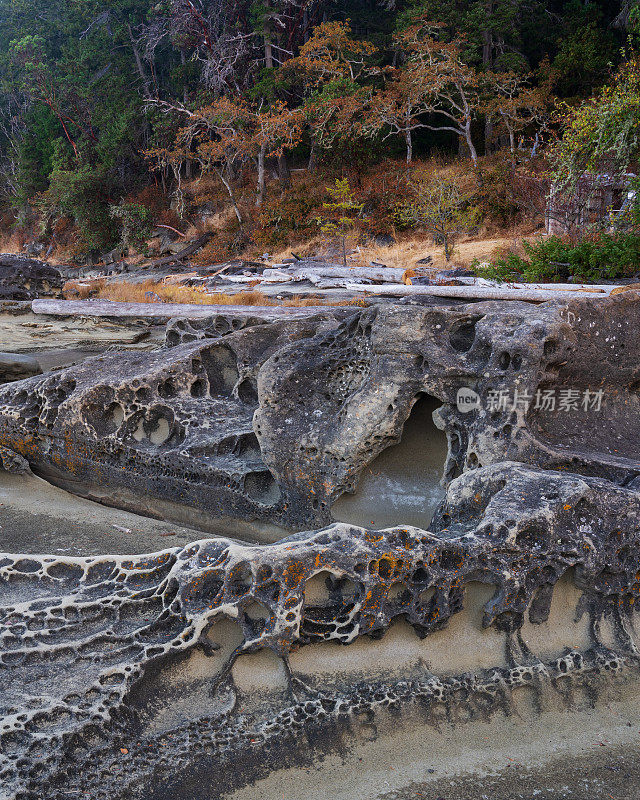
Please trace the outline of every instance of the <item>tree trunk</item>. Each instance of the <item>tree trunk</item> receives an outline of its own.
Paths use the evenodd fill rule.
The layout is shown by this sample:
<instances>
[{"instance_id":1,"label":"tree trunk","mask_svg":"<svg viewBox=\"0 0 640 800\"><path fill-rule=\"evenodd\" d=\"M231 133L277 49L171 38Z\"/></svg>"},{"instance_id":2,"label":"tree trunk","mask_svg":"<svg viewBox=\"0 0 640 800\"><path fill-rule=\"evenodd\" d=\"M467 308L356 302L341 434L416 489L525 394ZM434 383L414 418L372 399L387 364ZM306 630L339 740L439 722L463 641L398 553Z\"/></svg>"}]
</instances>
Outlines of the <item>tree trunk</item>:
<instances>
[{"instance_id":1,"label":"tree trunk","mask_svg":"<svg viewBox=\"0 0 640 800\"><path fill-rule=\"evenodd\" d=\"M187 158L185 165L185 176L188 181L192 178L192 164L191 159ZM189 94L187 85L185 84L183 87L183 105L188 108L189 98ZM186 58L184 50L181 49L180 53L181 57L181 63L183 67L186 63ZM184 79L184 72L182 78Z\"/></svg>"},{"instance_id":2,"label":"tree trunk","mask_svg":"<svg viewBox=\"0 0 640 800\"><path fill-rule=\"evenodd\" d=\"M265 0L262 5L263 15L262 19L263 25L264 55L265 53L265 67L268 69L273 69L274 65L273 58L272 20L270 0Z\"/></svg>"},{"instance_id":3,"label":"tree trunk","mask_svg":"<svg viewBox=\"0 0 640 800\"><path fill-rule=\"evenodd\" d=\"M482 61L484 70L487 71L493 69L493 35L491 30L488 28L482 31ZM485 153L488 154L493 150L493 121L489 115L485 119L485 131L484 135L485 143ZM485 20L489 23L493 13L493 4L492 0L488 0L485 4Z\"/></svg>"},{"instance_id":4,"label":"tree trunk","mask_svg":"<svg viewBox=\"0 0 640 800\"><path fill-rule=\"evenodd\" d=\"M315 171L317 163L316 146L315 141L311 141L311 146L307 169L308 173L312 173Z\"/></svg>"},{"instance_id":5,"label":"tree trunk","mask_svg":"<svg viewBox=\"0 0 640 800\"><path fill-rule=\"evenodd\" d=\"M137 70L142 82L144 100L147 100L151 99L151 93L149 83L144 69L139 51L130 25L127 25L130 43L133 52Z\"/></svg>"},{"instance_id":6,"label":"tree trunk","mask_svg":"<svg viewBox=\"0 0 640 800\"><path fill-rule=\"evenodd\" d=\"M308 9L305 4L303 11L303 42L305 43L309 40L310 36L309 31L309 20Z\"/></svg>"},{"instance_id":7,"label":"tree trunk","mask_svg":"<svg viewBox=\"0 0 640 800\"><path fill-rule=\"evenodd\" d=\"M406 163L409 164L412 162L413 146L411 129L407 128L405 131L406 153Z\"/></svg>"},{"instance_id":8,"label":"tree trunk","mask_svg":"<svg viewBox=\"0 0 640 800\"><path fill-rule=\"evenodd\" d=\"M469 153L475 167L477 167L478 159L477 153L471 134L471 126L469 120L465 125L463 132L466 143L468 148Z\"/></svg>"},{"instance_id":9,"label":"tree trunk","mask_svg":"<svg viewBox=\"0 0 640 800\"><path fill-rule=\"evenodd\" d=\"M234 192L231 183L226 179L222 170L219 170L218 174L229 195L236 217L238 221L241 226L243 225L243 219L237 204Z\"/></svg>"},{"instance_id":10,"label":"tree trunk","mask_svg":"<svg viewBox=\"0 0 640 800\"><path fill-rule=\"evenodd\" d=\"M265 61L265 65L267 69L273 69L273 55L272 48L271 31L267 28L264 35Z\"/></svg>"},{"instance_id":11,"label":"tree trunk","mask_svg":"<svg viewBox=\"0 0 640 800\"><path fill-rule=\"evenodd\" d=\"M478 185L481 186L483 182L482 174L478 162L478 157L471 133L471 121L467 120L463 130L464 136L477 177Z\"/></svg>"},{"instance_id":12,"label":"tree trunk","mask_svg":"<svg viewBox=\"0 0 640 800\"><path fill-rule=\"evenodd\" d=\"M258 174L257 185L256 206L260 207L263 203L265 195L266 182L265 177L265 166L266 144L263 144L258 154Z\"/></svg>"},{"instance_id":13,"label":"tree trunk","mask_svg":"<svg viewBox=\"0 0 640 800\"><path fill-rule=\"evenodd\" d=\"M282 152L278 157L278 175L280 184L283 189L288 189L291 184L291 174L286 153Z\"/></svg>"}]
</instances>

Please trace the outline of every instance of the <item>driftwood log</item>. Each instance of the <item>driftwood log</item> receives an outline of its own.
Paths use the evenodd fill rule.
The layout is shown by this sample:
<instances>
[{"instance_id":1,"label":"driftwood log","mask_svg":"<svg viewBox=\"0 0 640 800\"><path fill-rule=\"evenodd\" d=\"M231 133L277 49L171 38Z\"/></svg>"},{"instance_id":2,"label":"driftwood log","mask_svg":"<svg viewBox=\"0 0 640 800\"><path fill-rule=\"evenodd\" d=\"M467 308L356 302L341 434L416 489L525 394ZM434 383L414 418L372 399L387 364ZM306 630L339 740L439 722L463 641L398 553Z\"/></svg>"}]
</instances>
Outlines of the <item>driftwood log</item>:
<instances>
[{"instance_id":1,"label":"driftwood log","mask_svg":"<svg viewBox=\"0 0 640 800\"><path fill-rule=\"evenodd\" d=\"M534 302L544 302L548 300L565 300L578 297L583 298L604 299L609 295L603 292L575 289L567 290L480 286L476 285L466 286L412 286L400 284L371 285L356 283L349 283L345 288L354 292L395 297L420 296L436 296L452 298L493 300L520 300Z\"/></svg>"},{"instance_id":2,"label":"driftwood log","mask_svg":"<svg viewBox=\"0 0 640 800\"><path fill-rule=\"evenodd\" d=\"M64 300L40 299L32 301L32 311L36 314L67 317L77 316L119 318L133 317L154 318L167 321L173 317L196 318L213 316L222 312L226 314L260 316L270 320L309 317L324 311L331 311L332 307L324 306L253 306L209 304L188 304L151 302L147 303L132 303L103 300Z\"/></svg>"},{"instance_id":3,"label":"driftwood log","mask_svg":"<svg viewBox=\"0 0 640 800\"><path fill-rule=\"evenodd\" d=\"M267 268L262 272L262 277L265 281L298 280L323 278L361 280L381 281L394 283L402 281L405 270L401 268L381 267L346 267L321 264L317 266L311 265L303 267L292 264L290 268L285 267Z\"/></svg>"},{"instance_id":4,"label":"driftwood log","mask_svg":"<svg viewBox=\"0 0 640 800\"><path fill-rule=\"evenodd\" d=\"M555 283L551 284L545 283L498 282L478 277L456 277L455 281L464 285L481 286L496 288L532 289L570 291L582 290L590 292L603 293L608 294L614 289L621 287L608 284L599 284Z\"/></svg>"}]
</instances>

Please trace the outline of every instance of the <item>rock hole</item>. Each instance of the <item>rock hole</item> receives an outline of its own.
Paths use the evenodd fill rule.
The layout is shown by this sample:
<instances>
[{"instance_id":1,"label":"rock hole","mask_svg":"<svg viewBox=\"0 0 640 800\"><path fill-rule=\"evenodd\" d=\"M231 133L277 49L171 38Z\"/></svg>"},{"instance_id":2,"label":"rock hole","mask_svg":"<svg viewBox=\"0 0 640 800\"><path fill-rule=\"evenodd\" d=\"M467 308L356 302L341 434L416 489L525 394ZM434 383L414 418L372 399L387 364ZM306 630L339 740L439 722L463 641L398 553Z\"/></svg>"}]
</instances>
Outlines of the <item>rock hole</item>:
<instances>
[{"instance_id":1,"label":"rock hole","mask_svg":"<svg viewBox=\"0 0 640 800\"><path fill-rule=\"evenodd\" d=\"M158 393L162 398L167 399L174 398L177 394L177 390L172 380L171 379L167 379L158 385Z\"/></svg>"},{"instance_id":2,"label":"rock hole","mask_svg":"<svg viewBox=\"0 0 640 800\"><path fill-rule=\"evenodd\" d=\"M259 472L251 472L246 475L244 481L244 491L250 498L264 505L275 505L280 498L280 490L275 480L269 471L263 471Z\"/></svg>"},{"instance_id":3,"label":"rock hole","mask_svg":"<svg viewBox=\"0 0 640 800\"><path fill-rule=\"evenodd\" d=\"M542 549L546 551L550 545L550 535L547 529L539 523L530 523L517 533L515 541L517 546L521 547L524 551L528 552L532 549Z\"/></svg>"},{"instance_id":4,"label":"rock hole","mask_svg":"<svg viewBox=\"0 0 640 800\"><path fill-rule=\"evenodd\" d=\"M229 576L229 587L236 595L241 596L246 593L251 589L253 582L253 574L250 566L248 562L242 562L233 568Z\"/></svg>"},{"instance_id":5,"label":"rock hole","mask_svg":"<svg viewBox=\"0 0 640 800\"><path fill-rule=\"evenodd\" d=\"M400 442L386 449L362 472L355 492L344 494L333 503L332 514L334 519L363 527L378 529L406 524L422 528L428 528L434 512L445 495L440 483L447 455L447 439L445 434L437 429L433 421L433 412L441 403L429 395L420 395L404 425Z\"/></svg>"},{"instance_id":6,"label":"rock hole","mask_svg":"<svg viewBox=\"0 0 640 800\"><path fill-rule=\"evenodd\" d=\"M239 383L237 391L239 399L244 403L254 405L258 403L258 395L256 383L252 379L246 378Z\"/></svg>"},{"instance_id":7,"label":"rock hole","mask_svg":"<svg viewBox=\"0 0 640 800\"><path fill-rule=\"evenodd\" d=\"M106 409L106 419L109 426L116 430L121 426L124 420L124 410L120 404L114 402Z\"/></svg>"},{"instance_id":8,"label":"rock hole","mask_svg":"<svg viewBox=\"0 0 640 800\"><path fill-rule=\"evenodd\" d=\"M201 359L208 378L210 395L230 395L239 378L236 355L230 348L223 346L217 346L201 350Z\"/></svg>"},{"instance_id":9,"label":"rock hole","mask_svg":"<svg viewBox=\"0 0 640 800\"><path fill-rule=\"evenodd\" d=\"M190 391L191 396L195 398L201 398L205 396L207 392L207 386L206 382L202 379L198 378L191 384Z\"/></svg>"},{"instance_id":10,"label":"rock hole","mask_svg":"<svg viewBox=\"0 0 640 800\"><path fill-rule=\"evenodd\" d=\"M144 418L140 417L135 428L132 433L134 440L138 442L142 442L146 438L146 434L144 428Z\"/></svg>"},{"instance_id":11,"label":"rock hole","mask_svg":"<svg viewBox=\"0 0 640 800\"><path fill-rule=\"evenodd\" d=\"M271 611L264 604L254 600L244 608L245 619L252 635L255 637L262 635L266 627L267 623L272 617Z\"/></svg>"},{"instance_id":12,"label":"rock hole","mask_svg":"<svg viewBox=\"0 0 640 800\"><path fill-rule=\"evenodd\" d=\"M247 433L238 436L232 453L238 458L248 461L256 461L261 460L261 452L258 440L254 433Z\"/></svg>"},{"instance_id":13,"label":"rock hole","mask_svg":"<svg viewBox=\"0 0 640 800\"><path fill-rule=\"evenodd\" d=\"M410 593L407 588L403 583L396 581L390 587L388 593L388 600L393 602L400 601L410 598Z\"/></svg>"},{"instance_id":14,"label":"rock hole","mask_svg":"<svg viewBox=\"0 0 640 800\"><path fill-rule=\"evenodd\" d=\"M449 334L449 341L454 350L458 352L468 352L472 347L476 337L476 325L479 318L474 319L469 319L458 322L453 325Z\"/></svg>"},{"instance_id":15,"label":"rock hole","mask_svg":"<svg viewBox=\"0 0 640 800\"><path fill-rule=\"evenodd\" d=\"M169 421L163 417L160 417L150 428L149 435L149 439L151 443L158 446L163 444L169 439L171 431Z\"/></svg>"}]
</instances>

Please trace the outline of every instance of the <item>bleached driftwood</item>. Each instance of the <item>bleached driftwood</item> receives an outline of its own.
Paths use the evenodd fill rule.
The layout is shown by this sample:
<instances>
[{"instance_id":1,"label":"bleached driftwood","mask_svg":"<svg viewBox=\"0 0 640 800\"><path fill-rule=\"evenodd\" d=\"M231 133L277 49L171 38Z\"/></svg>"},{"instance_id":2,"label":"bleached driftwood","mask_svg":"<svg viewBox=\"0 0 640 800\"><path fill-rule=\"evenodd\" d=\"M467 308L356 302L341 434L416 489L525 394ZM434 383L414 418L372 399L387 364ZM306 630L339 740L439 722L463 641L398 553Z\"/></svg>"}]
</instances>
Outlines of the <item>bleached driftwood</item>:
<instances>
[{"instance_id":1,"label":"bleached driftwood","mask_svg":"<svg viewBox=\"0 0 640 800\"><path fill-rule=\"evenodd\" d=\"M523 289L508 287L472 286L418 286L399 284L373 285L350 283L345 287L350 291L369 294L382 295L394 297L417 296L438 296L452 298L498 300L520 300L532 302L544 302L548 300L565 300L578 297L583 298L603 299L607 297L606 293L571 290Z\"/></svg>"},{"instance_id":2,"label":"bleached driftwood","mask_svg":"<svg viewBox=\"0 0 640 800\"><path fill-rule=\"evenodd\" d=\"M532 289L570 291L582 290L591 292L609 294L617 285L602 284L598 284L544 283L499 282L477 277L456 277L455 281L466 285L481 286L486 286L496 288Z\"/></svg>"},{"instance_id":3,"label":"bleached driftwood","mask_svg":"<svg viewBox=\"0 0 640 800\"><path fill-rule=\"evenodd\" d=\"M343 278L356 281L365 280L391 282L401 282L406 270L400 268L382 267L344 267L340 265L310 265L301 267L294 264L289 268L280 267L274 268L266 268L261 275L266 280L279 280L283 279L294 280L312 279L316 277L336 279Z\"/></svg>"},{"instance_id":4,"label":"bleached driftwood","mask_svg":"<svg viewBox=\"0 0 640 800\"><path fill-rule=\"evenodd\" d=\"M284 306L254 306L211 304L186 304L153 302L147 303L130 303L105 300L87 300L83 301L46 299L38 299L31 302L32 311L37 314L66 317L80 316L89 317L122 318L130 317L155 318L159 320L167 320L173 317L196 318L212 316L220 313L229 314L260 316L270 319L311 316L323 311L332 312L332 307L322 306L288 307Z\"/></svg>"}]
</instances>

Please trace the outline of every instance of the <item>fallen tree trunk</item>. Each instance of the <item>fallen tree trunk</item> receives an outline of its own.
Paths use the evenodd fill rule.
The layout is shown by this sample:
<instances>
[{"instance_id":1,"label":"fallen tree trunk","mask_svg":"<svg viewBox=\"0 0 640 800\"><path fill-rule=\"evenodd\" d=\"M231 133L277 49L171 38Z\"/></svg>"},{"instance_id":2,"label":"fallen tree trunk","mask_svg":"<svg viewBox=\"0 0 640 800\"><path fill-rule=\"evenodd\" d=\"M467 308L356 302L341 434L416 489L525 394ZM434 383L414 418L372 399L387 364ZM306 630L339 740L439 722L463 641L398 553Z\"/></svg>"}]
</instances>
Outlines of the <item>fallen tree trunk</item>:
<instances>
[{"instance_id":1,"label":"fallen tree trunk","mask_svg":"<svg viewBox=\"0 0 640 800\"><path fill-rule=\"evenodd\" d=\"M457 277L452 280L465 285L483 286L495 288L536 289L544 290L577 291L581 290L596 293L603 293L608 294L615 288L620 288L615 285L603 284L597 284L543 283L499 282L477 277Z\"/></svg>"},{"instance_id":2,"label":"fallen tree trunk","mask_svg":"<svg viewBox=\"0 0 640 800\"><path fill-rule=\"evenodd\" d=\"M168 321L172 317L196 318L213 316L219 314L262 316L275 319L312 316L322 312L333 313L344 309L327 306L306 306L302 307L269 305L259 306L228 305L222 304L186 304L153 302L145 303L131 303L102 300L71 301L47 299L32 300L31 306L33 313L52 316L71 317L75 316L88 317L122 318L133 317L151 318Z\"/></svg>"},{"instance_id":3,"label":"fallen tree trunk","mask_svg":"<svg viewBox=\"0 0 640 800\"><path fill-rule=\"evenodd\" d=\"M312 280L316 278L342 278L356 280L368 280L395 283L401 281L405 271L404 269L385 267L344 267L339 265L333 266L324 265L299 267L293 264L290 268L285 267L265 268L262 274L263 279L276 281L285 279L294 280Z\"/></svg>"},{"instance_id":4,"label":"fallen tree trunk","mask_svg":"<svg viewBox=\"0 0 640 800\"><path fill-rule=\"evenodd\" d=\"M402 284L373 285L350 283L345 287L351 291L369 294L382 295L393 297L420 296L435 296L466 299L507 300L521 300L531 302L544 302L550 300L564 300L579 297L584 298L603 299L609 296L605 293L601 293L575 290L569 291L565 290L527 289L506 288L483 286L410 286Z\"/></svg>"},{"instance_id":5,"label":"fallen tree trunk","mask_svg":"<svg viewBox=\"0 0 640 800\"><path fill-rule=\"evenodd\" d=\"M192 243L175 254L160 258L146 266L145 269L156 269L182 260L186 258L199 250L209 241L212 236L211 232L206 232Z\"/></svg>"}]
</instances>

